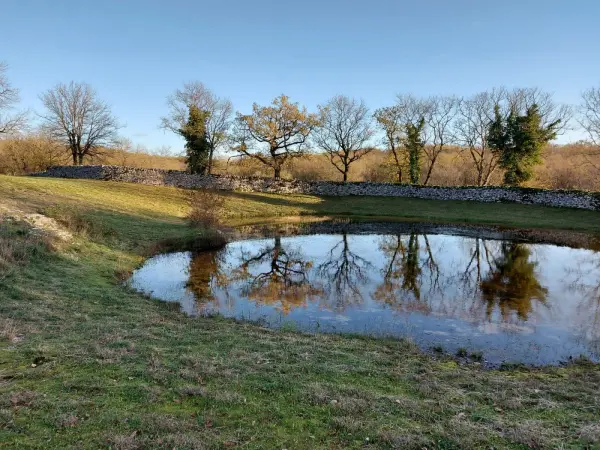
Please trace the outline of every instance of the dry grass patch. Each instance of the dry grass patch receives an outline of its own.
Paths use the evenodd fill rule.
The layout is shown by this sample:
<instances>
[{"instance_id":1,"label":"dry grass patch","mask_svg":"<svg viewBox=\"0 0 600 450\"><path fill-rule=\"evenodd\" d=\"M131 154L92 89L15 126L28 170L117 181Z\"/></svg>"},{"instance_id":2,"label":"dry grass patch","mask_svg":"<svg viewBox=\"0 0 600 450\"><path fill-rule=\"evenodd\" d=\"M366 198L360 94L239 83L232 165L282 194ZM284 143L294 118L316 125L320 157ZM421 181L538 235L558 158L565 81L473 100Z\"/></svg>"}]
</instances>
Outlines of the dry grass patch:
<instances>
[{"instance_id":1,"label":"dry grass patch","mask_svg":"<svg viewBox=\"0 0 600 450\"><path fill-rule=\"evenodd\" d=\"M0 282L37 255L41 255L45 251L51 246L51 242L49 238L33 231L28 224L10 219L7 219L0 216Z\"/></svg>"},{"instance_id":2,"label":"dry grass patch","mask_svg":"<svg viewBox=\"0 0 600 450\"><path fill-rule=\"evenodd\" d=\"M17 340L20 335L19 330L16 323L13 319L9 318L0 318L0 340L4 340L13 341Z\"/></svg>"}]
</instances>

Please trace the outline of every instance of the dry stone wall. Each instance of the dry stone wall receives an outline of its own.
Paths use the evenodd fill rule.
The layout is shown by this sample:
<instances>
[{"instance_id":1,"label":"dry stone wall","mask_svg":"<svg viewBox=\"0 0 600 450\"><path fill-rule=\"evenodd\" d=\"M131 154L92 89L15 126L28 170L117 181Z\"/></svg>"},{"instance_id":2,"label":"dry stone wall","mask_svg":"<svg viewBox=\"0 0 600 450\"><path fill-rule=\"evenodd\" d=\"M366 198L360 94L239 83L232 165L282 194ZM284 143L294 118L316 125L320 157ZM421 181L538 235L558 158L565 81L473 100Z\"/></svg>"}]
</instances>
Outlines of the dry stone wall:
<instances>
[{"instance_id":1,"label":"dry stone wall","mask_svg":"<svg viewBox=\"0 0 600 450\"><path fill-rule=\"evenodd\" d=\"M171 186L190 189L195 188L207 188L230 191L293 194L310 194L324 196L371 196L404 197L443 200L460 200L486 202L510 202L592 210L600 210L600 194L580 191L559 191L524 188L490 187L450 187L416 186L387 183L353 182L348 183L325 181L310 182L295 180L276 180L268 178L251 178L217 175L195 175L180 171L171 171L156 169L146 169L116 166L56 166L34 176L87 179L128 182L152 185Z\"/></svg>"}]
</instances>

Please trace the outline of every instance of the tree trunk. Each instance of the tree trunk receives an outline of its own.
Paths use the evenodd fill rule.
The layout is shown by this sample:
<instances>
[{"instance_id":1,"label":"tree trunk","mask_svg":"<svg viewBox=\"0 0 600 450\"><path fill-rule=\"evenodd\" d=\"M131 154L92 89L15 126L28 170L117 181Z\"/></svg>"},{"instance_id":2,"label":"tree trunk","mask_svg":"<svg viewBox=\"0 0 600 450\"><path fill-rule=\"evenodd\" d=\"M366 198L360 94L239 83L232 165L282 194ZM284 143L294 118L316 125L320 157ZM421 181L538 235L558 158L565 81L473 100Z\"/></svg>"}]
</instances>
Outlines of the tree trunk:
<instances>
[{"instance_id":1,"label":"tree trunk","mask_svg":"<svg viewBox=\"0 0 600 450\"><path fill-rule=\"evenodd\" d=\"M430 161L430 164L424 181L423 185L427 185L429 181L432 174L433 168L437 159L437 157Z\"/></svg>"},{"instance_id":2,"label":"tree trunk","mask_svg":"<svg viewBox=\"0 0 600 450\"><path fill-rule=\"evenodd\" d=\"M77 162L77 153L73 151L72 150L72 154L73 164L74 166L78 165Z\"/></svg>"},{"instance_id":3,"label":"tree trunk","mask_svg":"<svg viewBox=\"0 0 600 450\"><path fill-rule=\"evenodd\" d=\"M484 186L483 179L483 168L478 168L478 172L477 185L480 186Z\"/></svg>"},{"instance_id":4,"label":"tree trunk","mask_svg":"<svg viewBox=\"0 0 600 450\"><path fill-rule=\"evenodd\" d=\"M281 177L281 167L279 166L275 166L274 169L274 179L279 180Z\"/></svg>"},{"instance_id":5,"label":"tree trunk","mask_svg":"<svg viewBox=\"0 0 600 450\"><path fill-rule=\"evenodd\" d=\"M78 156L78 165L83 165L83 159L84 155L81 153L79 153Z\"/></svg>"},{"instance_id":6,"label":"tree trunk","mask_svg":"<svg viewBox=\"0 0 600 450\"><path fill-rule=\"evenodd\" d=\"M213 158L214 150L211 146L209 153L208 163L207 165L206 174L210 175L212 172Z\"/></svg>"},{"instance_id":7,"label":"tree trunk","mask_svg":"<svg viewBox=\"0 0 600 450\"><path fill-rule=\"evenodd\" d=\"M348 174L348 168L345 168L345 170L343 174L343 182L345 183L347 182Z\"/></svg>"}]
</instances>

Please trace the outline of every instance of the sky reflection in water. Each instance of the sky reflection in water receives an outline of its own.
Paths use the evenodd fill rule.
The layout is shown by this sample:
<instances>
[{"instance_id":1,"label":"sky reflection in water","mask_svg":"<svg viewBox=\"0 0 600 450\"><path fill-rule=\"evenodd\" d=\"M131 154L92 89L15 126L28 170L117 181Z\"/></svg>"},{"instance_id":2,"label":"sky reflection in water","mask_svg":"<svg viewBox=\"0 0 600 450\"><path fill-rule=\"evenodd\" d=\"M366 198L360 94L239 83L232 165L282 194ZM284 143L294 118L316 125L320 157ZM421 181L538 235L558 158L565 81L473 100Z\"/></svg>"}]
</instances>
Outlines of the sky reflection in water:
<instances>
[{"instance_id":1,"label":"sky reflection in water","mask_svg":"<svg viewBox=\"0 0 600 450\"><path fill-rule=\"evenodd\" d=\"M551 364L584 355L595 360L600 360L600 254L593 251L538 244L527 244L459 236L415 234L379 235L320 234L238 241L217 252L181 252L154 257L132 275L131 286L164 300L179 302L185 312L191 315L218 312L225 316L255 320L274 327L293 324L296 329L311 331L348 332L411 338L425 349L441 345L444 350L454 352L461 348L482 352L489 363L496 364L506 361L534 364Z\"/></svg>"}]
</instances>

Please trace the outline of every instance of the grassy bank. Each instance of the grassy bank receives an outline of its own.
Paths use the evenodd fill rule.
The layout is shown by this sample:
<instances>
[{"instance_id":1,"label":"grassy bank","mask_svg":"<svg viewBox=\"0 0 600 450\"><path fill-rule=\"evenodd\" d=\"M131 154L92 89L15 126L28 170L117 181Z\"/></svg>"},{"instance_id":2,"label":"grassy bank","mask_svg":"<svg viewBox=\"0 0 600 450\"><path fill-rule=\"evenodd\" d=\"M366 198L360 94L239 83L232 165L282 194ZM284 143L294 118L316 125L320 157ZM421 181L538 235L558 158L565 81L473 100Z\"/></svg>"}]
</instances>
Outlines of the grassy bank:
<instances>
[{"instance_id":1,"label":"grassy bank","mask_svg":"<svg viewBox=\"0 0 600 450\"><path fill-rule=\"evenodd\" d=\"M259 222L263 219L271 220L276 217L303 216L336 216L360 218L387 218L395 220L416 220L497 225L511 227L570 230L600 234L599 212L572 209L550 208L541 206L504 203L482 203L463 201L439 201L404 198L374 197L319 197L307 195L282 195L234 192L225 194L225 221L231 224ZM156 187L126 183L0 176L0 197L4 203L18 205L21 209L43 211L51 215L57 215L60 211L51 211L52 206L65 210L69 209L84 213L89 220L119 233L130 233L123 238L134 240L144 225L148 225L146 240L151 240L162 234L164 226L173 231L173 225L184 226L182 219L187 212L186 193L182 190L166 187ZM119 220L135 217L135 221L122 228Z\"/></svg>"},{"instance_id":2,"label":"grassy bank","mask_svg":"<svg viewBox=\"0 0 600 450\"><path fill-rule=\"evenodd\" d=\"M569 367L502 371L483 370L474 365L460 366L452 358L427 356L407 342L326 335L311 336L266 330L257 326L220 319L189 319L179 313L176 306L150 300L121 286L119 281L163 240L191 240L197 232L187 227L185 194L176 189L90 181L0 177L0 204L7 210L41 213L56 218L73 232L72 240L48 245L19 222L2 225L2 259L9 263L0 266L0 430L0 442L7 447L56 448L384 448L547 447L579 448L600 443L598 386L600 367L583 362ZM265 221L277 216L334 215L431 220L584 231L600 234L600 213L516 205L371 198L332 199L303 196L279 196L255 194L227 194L227 222Z\"/></svg>"}]
</instances>

